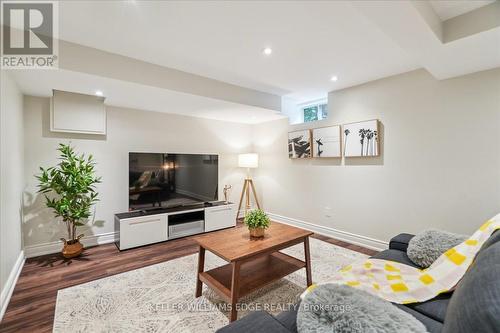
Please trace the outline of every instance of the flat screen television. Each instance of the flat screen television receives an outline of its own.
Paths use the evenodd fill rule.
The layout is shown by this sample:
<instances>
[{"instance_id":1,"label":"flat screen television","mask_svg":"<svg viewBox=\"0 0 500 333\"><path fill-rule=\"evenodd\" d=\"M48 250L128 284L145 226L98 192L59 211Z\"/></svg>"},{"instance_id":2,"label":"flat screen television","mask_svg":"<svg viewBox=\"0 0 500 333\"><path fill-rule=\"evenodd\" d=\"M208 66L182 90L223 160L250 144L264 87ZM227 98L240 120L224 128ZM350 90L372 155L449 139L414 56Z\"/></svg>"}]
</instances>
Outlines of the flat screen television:
<instances>
[{"instance_id":1,"label":"flat screen television","mask_svg":"<svg viewBox=\"0 0 500 333\"><path fill-rule=\"evenodd\" d=\"M154 153L143 153L129 152L129 210L138 210L174 207L216 200L218 199L218 155L200 154Z\"/></svg>"}]
</instances>

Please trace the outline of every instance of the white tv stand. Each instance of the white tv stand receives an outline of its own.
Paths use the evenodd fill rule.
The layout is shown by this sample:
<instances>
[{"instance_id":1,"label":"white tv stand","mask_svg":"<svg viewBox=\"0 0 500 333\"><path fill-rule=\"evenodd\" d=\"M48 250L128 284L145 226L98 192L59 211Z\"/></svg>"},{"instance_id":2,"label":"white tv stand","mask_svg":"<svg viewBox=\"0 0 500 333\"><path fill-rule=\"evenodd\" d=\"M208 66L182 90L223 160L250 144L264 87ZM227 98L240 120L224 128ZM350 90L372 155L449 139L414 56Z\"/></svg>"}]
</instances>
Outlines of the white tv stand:
<instances>
[{"instance_id":1,"label":"white tv stand","mask_svg":"<svg viewBox=\"0 0 500 333\"><path fill-rule=\"evenodd\" d=\"M123 250L136 247L201 233L232 227L236 225L237 209L235 203L215 202L213 203L202 203L194 205L176 207L172 208L160 208L152 210L121 213L115 215L115 231L117 231L119 238L116 243L119 249Z\"/></svg>"}]
</instances>

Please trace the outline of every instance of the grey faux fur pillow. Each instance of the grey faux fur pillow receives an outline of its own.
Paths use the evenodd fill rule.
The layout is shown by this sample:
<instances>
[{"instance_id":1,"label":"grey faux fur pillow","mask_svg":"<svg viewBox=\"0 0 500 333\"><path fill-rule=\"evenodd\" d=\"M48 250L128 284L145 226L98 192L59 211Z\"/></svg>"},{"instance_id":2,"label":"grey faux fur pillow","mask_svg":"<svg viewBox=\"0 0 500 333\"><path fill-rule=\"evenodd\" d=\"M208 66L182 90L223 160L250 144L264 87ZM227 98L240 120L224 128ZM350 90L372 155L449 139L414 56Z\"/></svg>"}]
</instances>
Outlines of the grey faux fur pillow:
<instances>
[{"instance_id":1,"label":"grey faux fur pillow","mask_svg":"<svg viewBox=\"0 0 500 333\"><path fill-rule=\"evenodd\" d=\"M427 332L425 326L411 315L395 306L391 303L361 290L346 285L326 284L317 287L308 294L301 303L297 315L297 327L299 333L349 333L353 332L360 333L368 332L375 333L418 333Z\"/></svg>"},{"instance_id":2,"label":"grey faux fur pillow","mask_svg":"<svg viewBox=\"0 0 500 333\"><path fill-rule=\"evenodd\" d=\"M426 230L412 238L409 243L407 250L407 254L410 260L417 265L423 268L427 268L440 256L449 249L461 243L467 239L467 236L461 235L439 230Z\"/></svg>"}]
</instances>

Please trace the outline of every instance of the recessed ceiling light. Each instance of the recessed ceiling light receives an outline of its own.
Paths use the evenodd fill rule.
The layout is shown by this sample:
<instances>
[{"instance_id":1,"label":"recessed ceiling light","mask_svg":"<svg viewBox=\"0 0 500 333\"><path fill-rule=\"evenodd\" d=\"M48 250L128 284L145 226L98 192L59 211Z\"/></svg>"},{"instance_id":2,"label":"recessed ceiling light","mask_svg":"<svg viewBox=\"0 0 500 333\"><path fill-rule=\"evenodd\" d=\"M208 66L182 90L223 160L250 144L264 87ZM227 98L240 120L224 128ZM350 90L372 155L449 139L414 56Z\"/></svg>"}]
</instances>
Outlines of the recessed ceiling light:
<instances>
[{"instance_id":1,"label":"recessed ceiling light","mask_svg":"<svg viewBox=\"0 0 500 333\"><path fill-rule=\"evenodd\" d=\"M262 52L263 52L264 55L270 55L272 53L272 49L268 47L267 47L265 48L264 48Z\"/></svg>"},{"instance_id":2,"label":"recessed ceiling light","mask_svg":"<svg viewBox=\"0 0 500 333\"><path fill-rule=\"evenodd\" d=\"M337 76L333 76L329 79L333 82L335 82L339 79L338 78Z\"/></svg>"},{"instance_id":3,"label":"recessed ceiling light","mask_svg":"<svg viewBox=\"0 0 500 333\"><path fill-rule=\"evenodd\" d=\"M95 95L99 96L103 96L103 92L99 90L98 89L95 93Z\"/></svg>"}]
</instances>

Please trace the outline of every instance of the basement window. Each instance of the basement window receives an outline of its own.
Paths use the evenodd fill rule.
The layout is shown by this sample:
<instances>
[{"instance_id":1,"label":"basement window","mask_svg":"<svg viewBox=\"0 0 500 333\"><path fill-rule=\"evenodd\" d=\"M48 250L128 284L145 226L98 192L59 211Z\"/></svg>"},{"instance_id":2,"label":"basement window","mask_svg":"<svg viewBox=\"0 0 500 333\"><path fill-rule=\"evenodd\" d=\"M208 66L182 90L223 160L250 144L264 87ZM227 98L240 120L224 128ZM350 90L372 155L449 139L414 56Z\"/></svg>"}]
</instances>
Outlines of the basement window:
<instances>
[{"instance_id":1,"label":"basement window","mask_svg":"<svg viewBox=\"0 0 500 333\"><path fill-rule=\"evenodd\" d=\"M303 114L303 116L304 122L308 122L322 120L326 119L328 115L328 105L326 101L317 101L313 103L309 103L300 107Z\"/></svg>"}]
</instances>

